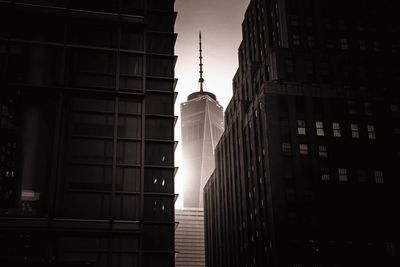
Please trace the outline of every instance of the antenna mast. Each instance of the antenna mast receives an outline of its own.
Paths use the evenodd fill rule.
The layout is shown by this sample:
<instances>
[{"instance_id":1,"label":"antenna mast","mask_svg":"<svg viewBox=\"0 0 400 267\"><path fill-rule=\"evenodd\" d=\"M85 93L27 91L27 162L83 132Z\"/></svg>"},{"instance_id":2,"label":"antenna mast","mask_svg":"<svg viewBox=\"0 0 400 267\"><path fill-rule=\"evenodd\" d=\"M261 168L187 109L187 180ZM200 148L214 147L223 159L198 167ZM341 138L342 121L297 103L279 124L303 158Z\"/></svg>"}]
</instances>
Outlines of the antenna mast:
<instances>
[{"instance_id":1,"label":"antenna mast","mask_svg":"<svg viewBox=\"0 0 400 267\"><path fill-rule=\"evenodd\" d=\"M201 31L199 33L199 49L200 57L199 55L200 63L199 65L200 69L199 73L200 75L199 81L200 85L200 92L203 92L203 85L204 81L203 74L203 65L202 58L203 60L202 53L202 52Z\"/></svg>"}]
</instances>

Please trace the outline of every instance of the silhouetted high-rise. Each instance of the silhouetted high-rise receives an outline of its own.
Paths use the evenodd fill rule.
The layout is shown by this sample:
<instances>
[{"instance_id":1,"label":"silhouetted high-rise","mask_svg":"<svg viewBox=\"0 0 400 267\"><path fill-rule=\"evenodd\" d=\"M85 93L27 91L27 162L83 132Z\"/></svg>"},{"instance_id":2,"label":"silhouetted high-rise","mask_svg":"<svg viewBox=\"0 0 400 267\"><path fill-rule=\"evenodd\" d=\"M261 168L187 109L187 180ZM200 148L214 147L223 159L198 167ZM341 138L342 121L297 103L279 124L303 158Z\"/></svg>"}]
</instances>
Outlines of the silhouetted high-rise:
<instances>
[{"instance_id":1,"label":"silhouetted high-rise","mask_svg":"<svg viewBox=\"0 0 400 267\"><path fill-rule=\"evenodd\" d=\"M207 267L229 266L323 267L344 266L399 266L399 221L397 213L400 204L400 168L400 94L398 88L400 81L400 26L397 9L392 2L328 0L324 1L276 0L251 0L243 24L243 41L239 49L239 68L233 82L233 97L225 112L225 131L216 149L216 168L204 191L206 230Z\"/></svg>"},{"instance_id":2,"label":"silhouetted high-rise","mask_svg":"<svg viewBox=\"0 0 400 267\"><path fill-rule=\"evenodd\" d=\"M86 1L70 0L0 1L0 156L0 266L94 266L99 267L124 266L174 266L174 199L174 128L174 70L175 16L173 0L95 0Z\"/></svg>"}]
</instances>

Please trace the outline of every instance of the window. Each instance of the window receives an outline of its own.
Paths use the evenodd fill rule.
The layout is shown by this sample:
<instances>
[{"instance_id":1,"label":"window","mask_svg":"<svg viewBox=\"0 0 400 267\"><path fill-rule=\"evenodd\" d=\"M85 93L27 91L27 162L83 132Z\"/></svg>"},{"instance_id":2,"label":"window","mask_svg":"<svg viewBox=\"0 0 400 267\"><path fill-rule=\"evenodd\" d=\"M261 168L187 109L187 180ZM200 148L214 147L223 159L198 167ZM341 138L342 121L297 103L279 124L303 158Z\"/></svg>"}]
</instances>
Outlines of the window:
<instances>
[{"instance_id":1,"label":"window","mask_svg":"<svg viewBox=\"0 0 400 267\"><path fill-rule=\"evenodd\" d=\"M341 38L340 41L341 49L344 50L348 50L349 46L348 48L348 40L345 38Z\"/></svg>"},{"instance_id":2,"label":"window","mask_svg":"<svg viewBox=\"0 0 400 267\"><path fill-rule=\"evenodd\" d=\"M298 26L299 24L299 20L298 16L294 15L292 15L291 18L291 25L294 26Z\"/></svg>"},{"instance_id":3,"label":"window","mask_svg":"<svg viewBox=\"0 0 400 267\"><path fill-rule=\"evenodd\" d=\"M319 145L318 148L318 153L320 158L327 158L328 156L327 147L324 145Z\"/></svg>"},{"instance_id":4,"label":"window","mask_svg":"<svg viewBox=\"0 0 400 267\"><path fill-rule=\"evenodd\" d=\"M285 65L286 69L286 72L289 73L293 73L294 71L294 64L292 60L286 60L286 67Z\"/></svg>"},{"instance_id":5,"label":"window","mask_svg":"<svg viewBox=\"0 0 400 267\"><path fill-rule=\"evenodd\" d=\"M358 170L357 173L358 181L361 183L365 183L367 180L367 175L365 171L363 170Z\"/></svg>"},{"instance_id":6,"label":"window","mask_svg":"<svg viewBox=\"0 0 400 267\"><path fill-rule=\"evenodd\" d=\"M152 142L148 141L145 145L146 146L145 153L145 164L151 166L173 166L174 152L174 143Z\"/></svg>"},{"instance_id":7,"label":"window","mask_svg":"<svg viewBox=\"0 0 400 267\"><path fill-rule=\"evenodd\" d=\"M324 123L321 121L316 121L316 126L317 136L324 136Z\"/></svg>"},{"instance_id":8,"label":"window","mask_svg":"<svg viewBox=\"0 0 400 267\"><path fill-rule=\"evenodd\" d=\"M309 76L310 75L314 74L314 66L313 62L311 62L307 61L306 63L305 61L306 72Z\"/></svg>"},{"instance_id":9,"label":"window","mask_svg":"<svg viewBox=\"0 0 400 267\"><path fill-rule=\"evenodd\" d=\"M391 53L393 54L397 54L398 52L398 50L399 46L395 44L393 44L391 48Z\"/></svg>"},{"instance_id":10,"label":"window","mask_svg":"<svg viewBox=\"0 0 400 267\"><path fill-rule=\"evenodd\" d=\"M376 183L378 184L382 184L384 183L383 172L380 170L375 170L374 173L374 178Z\"/></svg>"},{"instance_id":11,"label":"window","mask_svg":"<svg viewBox=\"0 0 400 267\"><path fill-rule=\"evenodd\" d=\"M330 173L329 168L321 168L321 180L324 181L329 181L330 179Z\"/></svg>"},{"instance_id":12,"label":"window","mask_svg":"<svg viewBox=\"0 0 400 267\"><path fill-rule=\"evenodd\" d=\"M372 109L372 104L368 102L365 102L364 104L364 108L365 114L370 116L371 115L373 114Z\"/></svg>"},{"instance_id":13,"label":"window","mask_svg":"<svg viewBox=\"0 0 400 267\"><path fill-rule=\"evenodd\" d=\"M173 118L151 117L146 117L145 125L146 127L145 135L146 139L168 140L173 140L173 131L174 133L173 124ZM157 131L153 130L158 128L157 127L161 127L161 129L165 129L162 131Z\"/></svg>"},{"instance_id":14,"label":"window","mask_svg":"<svg viewBox=\"0 0 400 267\"><path fill-rule=\"evenodd\" d=\"M174 60L169 58L159 57L149 57L149 56L145 59L147 60L146 69L146 75L150 76L159 77L173 78L174 74Z\"/></svg>"},{"instance_id":15,"label":"window","mask_svg":"<svg viewBox=\"0 0 400 267\"><path fill-rule=\"evenodd\" d=\"M375 40L373 44L374 50L374 52L380 52L381 50L380 46L380 42L376 41Z\"/></svg>"},{"instance_id":16,"label":"window","mask_svg":"<svg viewBox=\"0 0 400 267\"><path fill-rule=\"evenodd\" d=\"M298 134L301 135L306 135L305 121L303 120L299 120L297 121L298 127Z\"/></svg>"},{"instance_id":17,"label":"window","mask_svg":"<svg viewBox=\"0 0 400 267\"><path fill-rule=\"evenodd\" d=\"M306 144L300 144L299 147L300 155L308 155L308 145Z\"/></svg>"},{"instance_id":18,"label":"window","mask_svg":"<svg viewBox=\"0 0 400 267\"><path fill-rule=\"evenodd\" d=\"M376 139L376 135L374 126L372 125L367 125L368 137L368 138L372 140Z\"/></svg>"},{"instance_id":19,"label":"window","mask_svg":"<svg viewBox=\"0 0 400 267\"><path fill-rule=\"evenodd\" d=\"M348 169L340 168L338 169L339 181L342 182L346 182L348 181L347 170Z\"/></svg>"},{"instance_id":20,"label":"window","mask_svg":"<svg viewBox=\"0 0 400 267\"><path fill-rule=\"evenodd\" d=\"M364 31L364 27L362 22L358 21L357 24L357 30L361 32Z\"/></svg>"},{"instance_id":21,"label":"window","mask_svg":"<svg viewBox=\"0 0 400 267\"><path fill-rule=\"evenodd\" d=\"M360 40L359 43L360 51L366 51L366 41L362 40Z\"/></svg>"},{"instance_id":22,"label":"window","mask_svg":"<svg viewBox=\"0 0 400 267\"><path fill-rule=\"evenodd\" d=\"M334 137L341 137L341 135L340 124L336 122L334 122L333 124L332 122L333 129L333 133Z\"/></svg>"},{"instance_id":23,"label":"window","mask_svg":"<svg viewBox=\"0 0 400 267\"><path fill-rule=\"evenodd\" d=\"M398 112L399 110L399 106L397 104L393 104L390 106L390 110L394 113Z\"/></svg>"},{"instance_id":24,"label":"window","mask_svg":"<svg viewBox=\"0 0 400 267\"><path fill-rule=\"evenodd\" d=\"M348 101L348 113L351 115L355 115L357 113L356 106L356 102L354 101Z\"/></svg>"},{"instance_id":25,"label":"window","mask_svg":"<svg viewBox=\"0 0 400 267\"><path fill-rule=\"evenodd\" d=\"M313 27L313 18L311 17L306 17L306 26L309 27Z\"/></svg>"},{"instance_id":26,"label":"window","mask_svg":"<svg viewBox=\"0 0 400 267\"><path fill-rule=\"evenodd\" d=\"M327 40L326 43L326 48L331 49L333 49L335 46L333 41L331 40Z\"/></svg>"},{"instance_id":27,"label":"window","mask_svg":"<svg viewBox=\"0 0 400 267\"><path fill-rule=\"evenodd\" d=\"M282 143L282 152L285 154L290 155L291 153L291 144L289 143Z\"/></svg>"},{"instance_id":28,"label":"window","mask_svg":"<svg viewBox=\"0 0 400 267\"><path fill-rule=\"evenodd\" d=\"M351 124L351 130L352 138L359 138L359 132L358 125L356 124Z\"/></svg>"},{"instance_id":29,"label":"window","mask_svg":"<svg viewBox=\"0 0 400 267\"><path fill-rule=\"evenodd\" d=\"M339 30L343 30L342 31L346 30L346 25L344 20L339 20L338 22L338 26Z\"/></svg>"},{"instance_id":30,"label":"window","mask_svg":"<svg viewBox=\"0 0 400 267\"><path fill-rule=\"evenodd\" d=\"M315 37L313 36L308 36L307 39L307 45L310 47L314 47L315 45Z\"/></svg>"},{"instance_id":31,"label":"window","mask_svg":"<svg viewBox=\"0 0 400 267\"><path fill-rule=\"evenodd\" d=\"M298 34L293 34L292 37L293 41L293 45L296 46L300 46L300 38Z\"/></svg>"},{"instance_id":32,"label":"window","mask_svg":"<svg viewBox=\"0 0 400 267\"><path fill-rule=\"evenodd\" d=\"M322 76L326 76L329 75L330 71L330 68L328 63L326 62L322 62L320 65L319 70Z\"/></svg>"}]
</instances>

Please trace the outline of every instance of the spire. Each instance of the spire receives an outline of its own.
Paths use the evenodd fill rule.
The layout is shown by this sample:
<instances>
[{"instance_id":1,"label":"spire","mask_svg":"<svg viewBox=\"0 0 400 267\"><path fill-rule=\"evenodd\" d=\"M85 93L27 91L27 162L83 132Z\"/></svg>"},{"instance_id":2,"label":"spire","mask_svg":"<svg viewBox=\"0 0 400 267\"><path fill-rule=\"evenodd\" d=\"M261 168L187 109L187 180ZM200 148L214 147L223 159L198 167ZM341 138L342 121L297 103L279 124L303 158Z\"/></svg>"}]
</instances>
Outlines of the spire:
<instances>
[{"instance_id":1,"label":"spire","mask_svg":"<svg viewBox=\"0 0 400 267\"><path fill-rule=\"evenodd\" d=\"M204 81L203 76L203 65L202 58L203 60L202 53L202 49L201 34L201 30L199 33L199 49L200 57L199 55L200 63L199 65L200 69L199 73L200 75L199 81L200 85L200 92L203 92L203 85Z\"/></svg>"}]
</instances>

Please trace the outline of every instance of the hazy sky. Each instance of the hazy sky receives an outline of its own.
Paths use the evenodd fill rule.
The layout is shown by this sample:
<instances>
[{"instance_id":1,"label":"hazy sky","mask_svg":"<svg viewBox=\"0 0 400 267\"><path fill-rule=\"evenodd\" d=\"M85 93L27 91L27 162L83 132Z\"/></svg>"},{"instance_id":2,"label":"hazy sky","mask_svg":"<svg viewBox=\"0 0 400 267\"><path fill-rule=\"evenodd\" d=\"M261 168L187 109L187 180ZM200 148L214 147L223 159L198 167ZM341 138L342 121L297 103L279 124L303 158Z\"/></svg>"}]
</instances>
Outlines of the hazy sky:
<instances>
[{"instance_id":1,"label":"hazy sky","mask_svg":"<svg viewBox=\"0 0 400 267\"><path fill-rule=\"evenodd\" d=\"M215 94L219 102L225 109L232 95L232 80L238 66L238 60L237 51L242 39L241 28L245 10L250 0L176 0L175 5L175 9L178 13L174 31L178 34L175 50L178 59L175 70L175 76L179 79L176 90L179 94L175 106L175 114L180 116L180 103L186 101L188 95L193 92L199 90L198 83L199 74L198 31L202 30L203 54L203 65L205 84L204 82L205 90ZM182 185L181 186L182 172L178 172L176 179L176 192L181 195ZM181 147L179 145L176 151L176 166L181 166ZM176 123L175 136L176 140L180 141L180 120ZM181 205L182 197L177 202L177 206Z\"/></svg>"}]
</instances>

